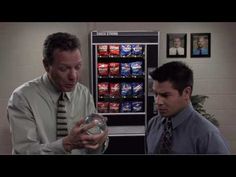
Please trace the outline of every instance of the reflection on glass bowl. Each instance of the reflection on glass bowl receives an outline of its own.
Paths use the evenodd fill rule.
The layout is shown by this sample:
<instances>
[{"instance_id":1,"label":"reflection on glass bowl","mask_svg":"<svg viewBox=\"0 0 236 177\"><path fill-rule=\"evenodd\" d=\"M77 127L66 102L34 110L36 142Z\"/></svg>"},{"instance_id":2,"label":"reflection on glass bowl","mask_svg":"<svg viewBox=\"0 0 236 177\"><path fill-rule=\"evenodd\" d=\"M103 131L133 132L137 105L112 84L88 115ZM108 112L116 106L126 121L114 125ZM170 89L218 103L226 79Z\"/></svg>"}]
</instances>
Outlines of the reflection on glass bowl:
<instances>
[{"instance_id":1,"label":"reflection on glass bowl","mask_svg":"<svg viewBox=\"0 0 236 177\"><path fill-rule=\"evenodd\" d=\"M85 118L85 124L90 124L88 123L95 122L96 124L97 125L91 128L86 132L89 134L99 134L103 132L105 129L106 131L107 125L106 123L107 119L107 118L99 114L98 114L92 113L94 114L87 115Z\"/></svg>"}]
</instances>

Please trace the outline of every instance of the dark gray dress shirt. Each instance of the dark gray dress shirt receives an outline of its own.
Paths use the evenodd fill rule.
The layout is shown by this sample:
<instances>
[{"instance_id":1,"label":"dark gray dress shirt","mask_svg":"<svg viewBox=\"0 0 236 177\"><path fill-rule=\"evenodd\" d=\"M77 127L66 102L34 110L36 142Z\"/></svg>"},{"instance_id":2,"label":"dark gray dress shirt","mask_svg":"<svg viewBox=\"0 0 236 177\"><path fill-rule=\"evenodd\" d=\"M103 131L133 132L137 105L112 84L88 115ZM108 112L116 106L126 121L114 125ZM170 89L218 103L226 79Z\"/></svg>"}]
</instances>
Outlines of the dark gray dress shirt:
<instances>
[{"instance_id":1,"label":"dark gray dress shirt","mask_svg":"<svg viewBox=\"0 0 236 177\"><path fill-rule=\"evenodd\" d=\"M228 145L216 126L209 121L196 111L194 109L191 102L187 107L172 118L173 131L172 154L228 154L230 153ZM161 136L163 132L164 126L163 121L165 118L158 115L149 120L147 131L146 133L147 149L147 154L159 154L159 141Z\"/></svg>"}]
</instances>

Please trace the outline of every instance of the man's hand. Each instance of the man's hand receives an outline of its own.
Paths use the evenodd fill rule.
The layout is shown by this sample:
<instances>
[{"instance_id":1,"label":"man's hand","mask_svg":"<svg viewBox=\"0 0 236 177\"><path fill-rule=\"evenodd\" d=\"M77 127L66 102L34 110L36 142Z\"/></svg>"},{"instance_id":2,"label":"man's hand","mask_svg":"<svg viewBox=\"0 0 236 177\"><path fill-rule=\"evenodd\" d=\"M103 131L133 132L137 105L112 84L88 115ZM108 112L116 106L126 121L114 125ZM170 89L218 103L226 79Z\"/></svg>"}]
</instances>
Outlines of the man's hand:
<instances>
[{"instance_id":1,"label":"man's hand","mask_svg":"<svg viewBox=\"0 0 236 177\"><path fill-rule=\"evenodd\" d=\"M76 124L71 130L68 136L66 136L63 140L63 144L64 148L67 152L71 152L71 150L76 149L83 149L83 148L91 150L95 150L102 146L105 141L106 141L108 134L108 129L99 134L92 135L87 133L87 129L88 130L96 125L95 121L88 124L84 124L84 119L81 119L80 121L76 123Z\"/></svg>"}]
</instances>

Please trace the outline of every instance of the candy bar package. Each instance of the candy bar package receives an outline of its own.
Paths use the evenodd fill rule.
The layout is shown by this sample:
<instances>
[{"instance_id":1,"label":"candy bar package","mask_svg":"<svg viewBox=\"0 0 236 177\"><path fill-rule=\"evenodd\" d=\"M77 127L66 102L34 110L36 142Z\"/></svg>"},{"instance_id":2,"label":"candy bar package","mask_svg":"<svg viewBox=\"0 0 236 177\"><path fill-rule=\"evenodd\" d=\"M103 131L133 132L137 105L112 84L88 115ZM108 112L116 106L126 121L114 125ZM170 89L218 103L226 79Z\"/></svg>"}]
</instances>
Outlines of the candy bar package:
<instances>
[{"instance_id":1,"label":"candy bar package","mask_svg":"<svg viewBox=\"0 0 236 177\"><path fill-rule=\"evenodd\" d=\"M125 83L121 83L121 96L131 96L132 94L132 84L131 83L127 83L123 82Z\"/></svg>"},{"instance_id":2,"label":"candy bar package","mask_svg":"<svg viewBox=\"0 0 236 177\"><path fill-rule=\"evenodd\" d=\"M142 62L138 61L137 62L133 62L131 63L132 75L134 76L143 75L142 64Z\"/></svg>"},{"instance_id":3,"label":"candy bar package","mask_svg":"<svg viewBox=\"0 0 236 177\"><path fill-rule=\"evenodd\" d=\"M121 63L121 76L130 76L131 72L131 70L130 63Z\"/></svg>"},{"instance_id":4,"label":"candy bar package","mask_svg":"<svg viewBox=\"0 0 236 177\"><path fill-rule=\"evenodd\" d=\"M107 113L108 111L109 102L98 102L97 104L98 108L98 112L101 113Z\"/></svg>"},{"instance_id":5,"label":"candy bar package","mask_svg":"<svg viewBox=\"0 0 236 177\"><path fill-rule=\"evenodd\" d=\"M111 62L113 63L109 63L109 75L112 76L119 76L120 74L120 63L119 63Z\"/></svg>"},{"instance_id":6,"label":"candy bar package","mask_svg":"<svg viewBox=\"0 0 236 177\"><path fill-rule=\"evenodd\" d=\"M109 94L109 89L108 91L109 87L108 89L109 85L109 83L107 82L101 82L103 83L98 83L98 95L101 96L108 96Z\"/></svg>"},{"instance_id":7,"label":"candy bar package","mask_svg":"<svg viewBox=\"0 0 236 177\"><path fill-rule=\"evenodd\" d=\"M118 45L109 45L109 56L120 56L120 46Z\"/></svg>"},{"instance_id":8,"label":"candy bar package","mask_svg":"<svg viewBox=\"0 0 236 177\"><path fill-rule=\"evenodd\" d=\"M133 92L133 96L143 96L143 91L144 91L143 87L143 83L138 83L134 82L136 83L132 83Z\"/></svg>"},{"instance_id":9,"label":"candy bar package","mask_svg":"<svg viewBox=\"0 0 236 177\"><path fill-rule=\"evenodd\" d=\"M109 112L112 113L118 113L120 109L120 103L116 102L110 102L109 105Z\"/></svg>"},{"instance_id":10,"label":"candy bar package","mask_svg":"<svg viewBox=\"0 0 236 177\"><path fill-rule=\"evenodd\" d=\"M109 55L108 50L108 45L99 45L98 44L97 49L98 56L108 56Z\"/></svg>"},{"instance_id":11,"label":"candy bar package","mask_svg":"<svg viewBox=\"0 0 236 177\"><path fill-rule=\"evenodd\" d=\"M120 96L120 83L110 83L110 95L111 97L115 97Z\"/></svg>"},{"instance_id":12,"label":"candy bar package","mask_svg":"<svg viewBox=\"0 0 236 177\"><path fill-rule=\"evenodd\" d=\"M131 45L127 44L129 45L121 45L120 54L122 57L130 56L131 54L131 48L132 50Z\"/></svg>"},{"instance_id":13,"label":"candy bar package","mask_svg":"<svg viewBox=\"0 0 236 177\"><path fill-rule=\"evenodd\" d=\"M106 63L98 63L98 75L101 76L108 76L108 64Z\"/></svg>"},{"instance_id":14,"label":"candy bar package","mask_svg":"<svg viewBox=\"0 0 236 177\"><path fill-rule=\"evenodd\" d=\"M141 101L136 101L132 102L132 111L135 112L142 112L143 110L143 102Z\"/></svg>"},{"instance_id":15,"label":"candy bar package","mask_svg":"<svg viewBox=\"0 0 236 177\"><path fill-rule=\"evenodd\" d=\"M131 112L132 110L131 102L127 102L129 101L125 102L122 102L121 105L121 112Z\"/></svg>"}]
</instances>

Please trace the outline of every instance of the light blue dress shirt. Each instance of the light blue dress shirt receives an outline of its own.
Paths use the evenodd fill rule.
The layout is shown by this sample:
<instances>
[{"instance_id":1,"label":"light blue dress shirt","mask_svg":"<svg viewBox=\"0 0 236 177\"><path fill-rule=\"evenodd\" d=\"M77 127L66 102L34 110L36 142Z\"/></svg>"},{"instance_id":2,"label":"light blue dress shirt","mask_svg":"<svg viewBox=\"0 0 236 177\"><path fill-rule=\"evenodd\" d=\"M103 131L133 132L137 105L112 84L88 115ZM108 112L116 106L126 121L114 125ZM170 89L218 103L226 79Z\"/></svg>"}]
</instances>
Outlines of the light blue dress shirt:
<instances>
[{"instance_id":1,"label":"light blue dress shirt","mask_svg":"<svg viewBox=\"0 0 236 177\"><path fill-rule=\"evenodd\" d=\"M173 135L172 154L230 154L228 145L222 136L217 127L210 122L196 111L193 109L191 102L187 107L172 118L173 131ZM147 154L159 154L159 142L161 135L163 132L164 126L163 121L165 118L158 115L149 120L147 131L146 133L147 149Z\"/></svg>"},{"instance_id":2,"label":"light blue dress shirt","mask_svg":"<svg viewBox=\"0 0 236 177\"><path fill-rule=\"evenodd\" d=\"M193 50L193 55L208 55L208 48L197 48ZM201 51L200 52L200 50L201 50Z\"/></svg>"}]
</instances>

